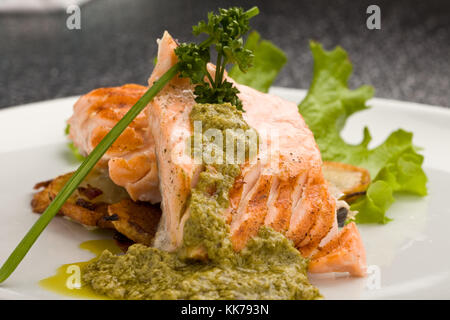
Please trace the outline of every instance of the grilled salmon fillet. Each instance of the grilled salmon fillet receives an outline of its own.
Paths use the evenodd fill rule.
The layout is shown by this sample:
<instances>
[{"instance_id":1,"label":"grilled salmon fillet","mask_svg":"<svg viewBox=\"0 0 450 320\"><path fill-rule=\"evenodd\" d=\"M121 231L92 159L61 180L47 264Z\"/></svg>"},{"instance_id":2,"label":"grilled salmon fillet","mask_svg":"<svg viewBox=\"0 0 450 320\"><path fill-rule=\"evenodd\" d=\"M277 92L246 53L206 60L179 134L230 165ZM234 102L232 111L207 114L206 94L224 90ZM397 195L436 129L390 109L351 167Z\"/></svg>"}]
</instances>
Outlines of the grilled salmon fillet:
<instances>
[{"instance_id":1,"label":"grilled salmon fillet","mask_svg":"<svg viewBox=\"0 0 450 320\"><path fill-rule=\"evenodd\" d=\"M201 165L195 164L190 155L187 142L192 134L190 119L190 113L195 103L193 92L189 79L182 79L175 77L152 101L148 106L150 131L154 138L156 156L158 167L160 191L162 195L161 207L163 214L155 237L154 246L167 251L173 251L181 245L183 234L183 225L189 215L186 211L187 201L191 190L195 185L201 170ZM173 51L178 45L166 31L159 43L158 62L149 80L149 85L156 81L171 67L176 63L177 59Z\"/></svg>"},{"instance_id":2,"label":"grilled salmon fillet","mask_svg":"<svg viewBox=\"0 0 450 320\"><path fill-rule=\"evenodd\" d=\"M239 96L246 111L243 115L247 123L259 133L261 146L256 162L241 165L241 174L236 180L229 193L230 205L223 216L230 225L232 243L235 250L241 250L262 225L266 225L286 235L303 254L310 258L310 272L347 272L357 276L365 275L365 255L363 243L355 224L351 223L339 231L336 216L336 203L323 176L321 156L312 134L299 113L296 105L273 95L265 94L246 86L234 83L240 92ZM183 226L189 215L187 204L191 189L196 185L199 173L203 170L202 165L195 164L186 149L186 142L192 134L189 115L195 103L192 86L188 80L175 77L124 132L105 155L99 165L107 167L111 178L116 184L125 187L133 200L160 202L163 211L154 240L154 246L171 252L180 246L183 236ZM89 154L100 140L143 94L147 87L129 84L121 87L97 89L80 98L74 107L74 115L69 119L70 129L69 136L82 154ZM149 80L150 86L178 61L173 49L178 45L166 31L159 43L158 61ZM215 66L208 65L209 72L214 76Z\"/></svg>"},{"instance_id":3,"label":"grilled salmon fillet","mask_svg":"<svg viewBox=\"0 0 450 320\"><path fill-rule=\"evenodd\" d=\"M147 110L139 114L114 143L102 158L98 165L108 168L109 175L113 182L125 188L133 200L148 201L154 203L160 202L161 198L158 187L158 181L153 138L148 129ZM128 84L118 87L96 89L83 96L75 103L73 114L67 123L70 125L69 136L82 155L88 155L111 129L139 99L145 92L147 88L143 86L132 84Z\"/></svg>"},{"instance_id":4,"label":"grilled salmon fillet","mask_svg":"<svg viewBox=\"0 0 450 320\"><path fill-rule=\"evenodd\" d=\"M241 174L236 180L229 193L230 205L223 215L230 226L232 243L236 251L241 250L252 236L256 235L261 226L266 225L286 235L302 253L312 261L310 272L327 272L331 271L348 272L357 276L365 275L365 254L360 235L355 225L350 224L339 232L336 215L336 200L329 192L328 185L323 176L321 156L313 135L299 113L295 104L274 96L262 93L246 86L235 84L240 92L239 96L245 109L244 117L247 123L259 133L260 149L256 161L248 161L241 165ZM187 149L190 145L186 143L193 133L189 115L195 103L192 86L187 79L174 78L155 98L148 106L150 131L153 136L162 198L162 216L155 238L154 246L171 252L181 245L184 224L190 215L187 204L191 190L196 184L203 165L195 163ZM177 44L166 31L159 43L158 62L149 80L149 86L178 61L174 52ZM209 70L214 77L215 67L209 64Z\"/></svg>"}]
</instances>

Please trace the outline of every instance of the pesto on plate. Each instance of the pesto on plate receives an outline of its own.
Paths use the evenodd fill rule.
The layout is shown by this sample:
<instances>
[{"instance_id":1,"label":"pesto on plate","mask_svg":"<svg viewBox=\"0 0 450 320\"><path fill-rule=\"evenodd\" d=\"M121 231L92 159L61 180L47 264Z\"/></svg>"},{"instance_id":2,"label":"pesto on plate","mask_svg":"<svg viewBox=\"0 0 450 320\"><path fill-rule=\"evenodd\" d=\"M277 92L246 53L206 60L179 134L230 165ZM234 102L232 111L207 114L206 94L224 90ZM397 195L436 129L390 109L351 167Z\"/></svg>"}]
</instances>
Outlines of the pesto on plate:
<instances>
[{"instance_id":1,"label":"pesto on plate","mask_svg":"<svg viewBox=\"0 0 450 320\"><path fill-rule=\"evenodd\" d=\"M224 162L220 164L204 164L205 170L201 173L196 187L192 190L188 204L190 215L184 227L183 244L178 251L171 253L139 244L132 245L126 254L119 256L107 251L83 270L83 281L91 286L97 292L119 299L316 299L321 297L318 289L310 284L307 277L308 262L293 246L289 240L279 233L267 227L262 227L256 237L252 238L241 252L237 253L233 250L229 234L229 227L222 217L223 212L229 205L228 193L240 171L240 165ZM252 130L244 120L240 111L230 104L196 104L190 115L191 122L201 121L203 132L212 128L222 130L224 138L226 130L234 130L237 142L245 145L247 158L249 146L242 131ZM202 147L214 147L218 145L213 139L203 136L201 140ZM191 259L200 256L204 259Z\"/></svg>"}]
</instances>

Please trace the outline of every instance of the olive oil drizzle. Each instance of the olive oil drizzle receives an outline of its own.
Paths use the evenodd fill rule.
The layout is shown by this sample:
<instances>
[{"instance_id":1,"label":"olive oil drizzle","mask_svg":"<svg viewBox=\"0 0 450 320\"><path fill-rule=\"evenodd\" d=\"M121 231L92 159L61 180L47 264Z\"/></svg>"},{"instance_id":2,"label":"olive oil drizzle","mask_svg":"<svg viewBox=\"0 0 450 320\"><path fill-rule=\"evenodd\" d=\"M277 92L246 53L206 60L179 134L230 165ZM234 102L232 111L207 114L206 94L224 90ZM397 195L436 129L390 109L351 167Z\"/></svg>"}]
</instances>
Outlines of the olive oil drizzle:
<instances>
[{"instance_id":1,"label":"olive oil drizzle","mask_svg":"<svg viewBox=\"0 0 450 320\"><path fill-rule=\"evenodd\" d=\"M118 254L122 252L112 239L102 239L98 240L91 240L80 243L79 248L86 250L94 254L96 256L88 261L78 262L65 264L59 267L54 275L39 281L39 286L55 293L70 297L84 299L111 299L110 297L98 293L93 290L92 287L82 281L82 275L81 273L84 267L97 259L104 250L108 250L114 254ZM79 277L81 286L77 288L76 285L77 279L77 272L80 272ZM72 283L73 288L70 288Z\"/></svg>"}]
</instances>

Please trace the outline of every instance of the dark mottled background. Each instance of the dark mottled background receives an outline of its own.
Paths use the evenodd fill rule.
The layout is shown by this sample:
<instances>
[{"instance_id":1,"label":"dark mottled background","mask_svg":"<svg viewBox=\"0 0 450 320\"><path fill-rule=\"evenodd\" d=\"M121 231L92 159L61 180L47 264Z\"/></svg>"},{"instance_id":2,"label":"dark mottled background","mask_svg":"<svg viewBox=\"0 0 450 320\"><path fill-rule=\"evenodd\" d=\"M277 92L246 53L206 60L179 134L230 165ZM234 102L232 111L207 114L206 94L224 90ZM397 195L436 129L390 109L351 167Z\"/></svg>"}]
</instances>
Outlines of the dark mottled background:
<instances>
[{"instance_id":1,"label":"dark mottled background","mask_svg":"<svg viewBox=\"0 0 450 320\"><path fill-rule=\"evenodd\" d=\"M93 88L120 85L128 82L145 83L152 68L152 60L156 53L156 39L166 29L183 42L193 40L191 26L219 6L240 5L246 8L256 4L260 7L261 14L252 20L253 27L284 50L288 54L289 61L277 80L275 85L307 89L311 78L312 62L308 47L308 39L314 39L323 43L329 49L338 44L348 50L355 67L351 83L353 87L365 83L375 85L376 96L445 106L450 107L449 55L450 51L450 1L326 1L322 0L306 1L293 0L255 1L117 0L95 0L81 7L81 30L70 31L66 27L67 14L63 11L48 13L0 13L0 107L4 107L41 100L86 93ZM381 6L382 20L382 30L366 30L366 8L370 3Z\"/></svg>"}]
</instances>

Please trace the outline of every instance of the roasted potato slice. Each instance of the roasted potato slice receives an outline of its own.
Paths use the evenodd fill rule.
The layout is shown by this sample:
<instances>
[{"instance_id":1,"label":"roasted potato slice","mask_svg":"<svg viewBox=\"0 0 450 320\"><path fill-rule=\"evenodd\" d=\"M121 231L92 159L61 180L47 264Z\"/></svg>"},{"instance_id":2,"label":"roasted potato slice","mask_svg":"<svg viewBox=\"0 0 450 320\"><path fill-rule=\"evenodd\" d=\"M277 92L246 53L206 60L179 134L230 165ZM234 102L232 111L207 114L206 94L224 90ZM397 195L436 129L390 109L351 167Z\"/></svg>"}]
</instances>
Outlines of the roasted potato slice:
<instances>
[{"instance_id":1,"label":"roasted potato slice","mask_svg":"<svg viewBox=\"0 0 450 320\"><path fill-rule=\"evenodd\" d=\"M123 200L118 203L110 205L108 207L109 218L116 230L127 237L129 239L135 242L150 245L155 235L161 214L159 206L152 205L148 203L140 202L135 202L131 200Z\"/></svg>"},{"instance_id":2,"label":"roasted potato slice","mask_svg":"<svg viewBox=\"0 0 450 320\"><path fill-rule=\"evenodd\" d=\"M112 222L105 218L109 217L107 210L107 206L112 203L112 199L119 201L129 196L123 188L117 186L112 182L102 169L94 169L86 178L69 198L60 210L59 214L86 226L104 228L113 228ZM52 180L41 182L35 185L35 189L45 188L34 195L31 204L33 211L37 213L42 213L48 206L69 179L74 174L72 172L59 176Z\"/></svg>"},{"instance_id":3,"label":"roasted potato slice","mask_svg":"<svg viewBox=\"0 0 450 320\"><path fill-rule=\"evenodd\" d=\"M111 222L103 218L108 217L107 204L98 200L93 202L97 198L104 192L99 189L88 184L86 186L82 186L75 192L61 208L58 214L66 217L74 221L89 227L110 228L114 228ZM56 178L50 181L43 182L36 184L34 188L37 189L44 187L44 189L34 195L31 204L33 212L38 213L44 212L45 210L71 176L74 173L67 173Z\"/></svg>"},{"instance_id":4,"label":"roasted potato slice","mask_svg":"<svg viewBox=\"0 0 450 320\"><path fill-rule=\"evenodd\" d=\"M49 193L48 186L45 186L43 190L38 192L34 194L31 203L31 205L33 212L38 213L43 213L50 203L51 201L49 197ZM40 189L42 187L41 183L37 183L34 188L36 189Z\"/></svg>"},{"instance_id":5,"label":"roasted potato slice","mask_svg":"<svg viewBox=\"0 0 450 320\"><path fill-rule=\"evenodd\" d=\"M323 162L323 173L326 180L343 195L339 198L349 203L353 202L360 196L364 195L371 181L369 172L366 169L347 164L334 162Z\"/></svg>"},{"instance_id":6,"label":"roasted potato slice","mask_svg":"<svg viewBox=\"0 0 450 320\"><path fill-rule=\"evenodd\" d=\"M159 206L152 205L148 203L132 201L124 189L115 185L101 170L94 170L85 180L65 203L58 214L66 217L85 226L92 227L116 229L118 233L122 234L125 239L129 239L130 243L136 242L149 245L153 239L161 214ZM60 176L52 180L42 182L35 185L35 189L45 188L34 195L31 204L33 211L37 213L43 213L48 206L71 176L72 172Z\"/></svg>"}]
</instances>

